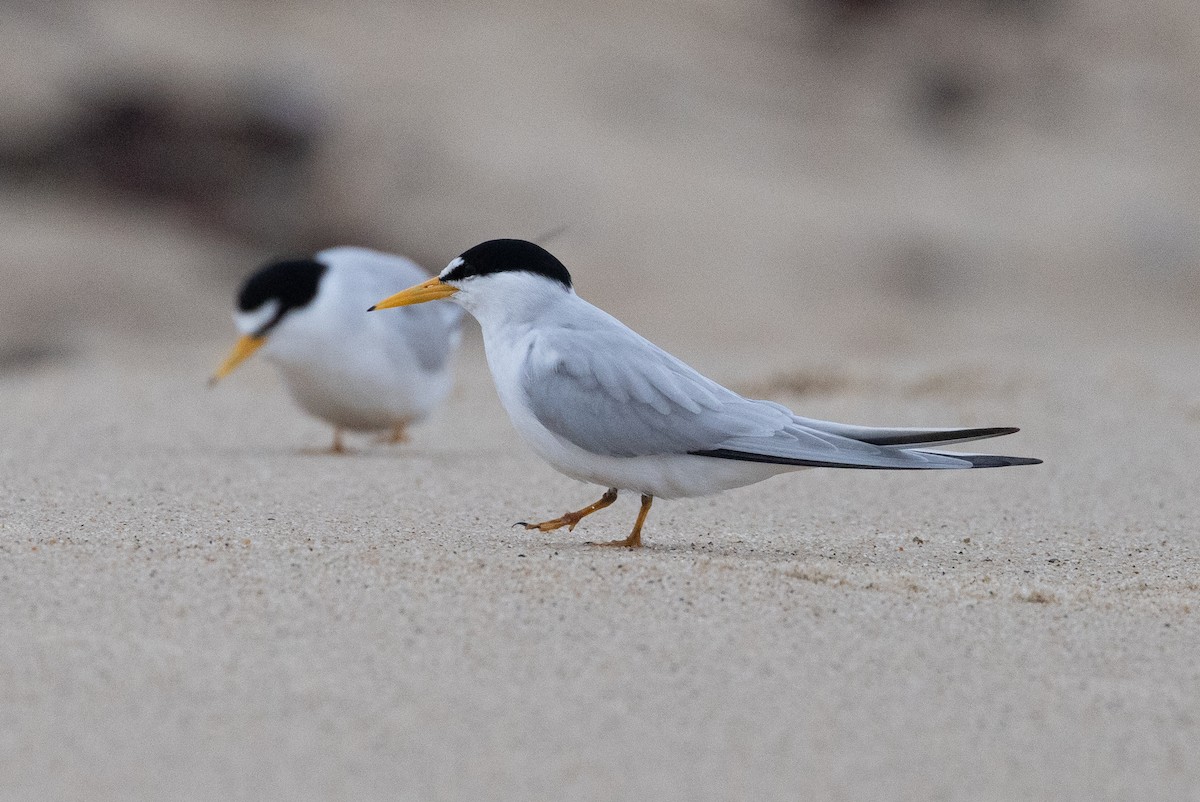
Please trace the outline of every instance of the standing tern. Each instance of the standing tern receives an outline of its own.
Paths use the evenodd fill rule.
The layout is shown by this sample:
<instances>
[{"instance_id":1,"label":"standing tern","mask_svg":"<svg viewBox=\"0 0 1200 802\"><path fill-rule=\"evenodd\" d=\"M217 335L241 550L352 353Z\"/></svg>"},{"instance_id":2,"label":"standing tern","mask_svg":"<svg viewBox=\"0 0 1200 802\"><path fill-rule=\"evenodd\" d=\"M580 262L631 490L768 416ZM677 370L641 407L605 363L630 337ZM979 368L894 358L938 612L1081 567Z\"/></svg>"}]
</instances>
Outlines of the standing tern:
<instances>
[{"instance_id":1,"label":"standing tern","mask_svg":"<svg viewBox=\"0 0 1200 802\"><path fill-rule=\"evenodd\" d=\"M487 357L499 397L520 436L544 459L565 475L608 488L600 499L587 507L525 528L549 531L565 526L570 530L583 518L613 503L621 489L641 493L641 508L629 537L603 545L637 547L653 499L701 496L758 482L780 473L811 467L878 469L957 469L1039 464L1039 459L939 452L928 448L1015 433L1012 427L955 429L875 428L802 418L776 402L748 399L712 381L575 294L568 271L559 260L538 245L523 240L501 239L478 244L450 262L440 275L379 302L372 311L449 298L478 318Z\"/></svg>"},{"instance_id":2,"label":"standing tern","mask_svg":"<svg viewBox=\"0 0 1200 802\"><path fill-rule=\"evenodd\" d=\"M332 452L343 453L342 430L390 432L389 442L403 442L407 425L420 421L446 396L451 386L451 359L459 343L462 309L450 303L436 304L392 318L364 315L363 307L397 285L428 279L428 272L406 258L360 247L344 246L321 251L310 258L271 263L249 276L240 289L233 321L242 335L210 381L214 384L259 350L277 366L292 396L305 411L334 425Z\"/></svg>"}]
</instances>

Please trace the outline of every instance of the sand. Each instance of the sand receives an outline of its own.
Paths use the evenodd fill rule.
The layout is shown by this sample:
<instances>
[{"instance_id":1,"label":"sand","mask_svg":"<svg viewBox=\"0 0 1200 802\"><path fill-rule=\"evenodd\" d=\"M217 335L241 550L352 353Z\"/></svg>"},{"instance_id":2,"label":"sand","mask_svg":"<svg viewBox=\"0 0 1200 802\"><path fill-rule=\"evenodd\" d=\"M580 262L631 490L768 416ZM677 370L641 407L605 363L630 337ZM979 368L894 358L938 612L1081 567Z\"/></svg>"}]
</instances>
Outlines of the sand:
<instances>
[{"instance_id":1,"label":"sand","mask_svg":"<svg viewBox=\"0 0 1200 802\"><path fill-rule=\"evenodd\" d=\"M518 442L493 393L477 331L469 328L451 401L399 448L356 440L350 457L310 455L330 433L293 407L268 365L253 360L213 391L203 385L233 340L228 308L236 279L277 247L222 233L187 209L44 180L0 187L0 797L7 799L1200 799L1200 533L1196 512L1200 439L1195 52L1196 15L1188 2L1059 4L1041 18L1009 17L1027 4L912 4L912 14L841 33L809 3L501 4L168 3L152 16L135 4L107 0L61 11L19 4L0 32L2 142L68 115L78 81L131 67L198 90L201 105L239 81L310 91L328 126L303 206L318 231L408 251L436 268L482 238L569 228L551 246L573 270L580 292L718 380L812 416L886 425L1020 425L1022 433L985 445L1046 460L1041 467L934 474L809 470L710 498L655 503L638 553L586 545L626 535L637 506L627 497L570 533L533 534L511 526L586 505L601 492L556 474ZM965 111L932 112L912 99L937 70L972 80Z\"/></svg>"},{"instance_id":2,"label":"sand","mask_svg":"<svg viewBox=\"0 0 1200 802\"><path fill-rule=\"evenodd\" d=\"M639 553L584 545L625 534L636 505L625 498L575 531L538 535L509 527L590 502L596 490L559 476L520 446L494 396L476 333L468 337L453 400L401 448L357 442L359 453L344 457L301 454L327 442L328 431L292 408L267 364L252 364L212 392L202 382L227 345L219 298L197 294L195 308L214 313L208 336L139 344L100 338L85 354L4 375L0 421L5 498L0 523L0 789L7 798L832 798L1193 798L1199 786L1200 624L1194 497L1200 429L1195 374L1178 371L1186 351L1149 335L1080 354L1062 331L1034 355L1013 334L984 352L951 335L905 359L826 354L822 371L784 373L770 360L683 335L665 344L725 379L814 413L852 420L1021 424L1026 430L996 447L1047 459L1039 468L928 475L808 471L707 499L656 503Z\"/></svg>"}]
</instances>

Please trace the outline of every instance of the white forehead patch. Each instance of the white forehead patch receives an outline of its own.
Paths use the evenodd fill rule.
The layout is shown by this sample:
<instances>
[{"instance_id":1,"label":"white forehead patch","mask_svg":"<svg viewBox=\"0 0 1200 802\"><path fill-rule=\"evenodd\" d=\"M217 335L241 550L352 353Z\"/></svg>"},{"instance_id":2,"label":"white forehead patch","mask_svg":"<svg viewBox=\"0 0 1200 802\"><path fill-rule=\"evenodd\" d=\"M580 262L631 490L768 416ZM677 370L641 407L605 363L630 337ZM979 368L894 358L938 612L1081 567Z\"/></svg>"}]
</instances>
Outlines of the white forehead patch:
<instances>
[{"instance_id":1,"label":"white forehead patch","mask_svg":"<svg viewBox=\"0 0 1200 802\"><path fill-rule=\"evenodd\" d=\"M239 333L251 335L257 333L265 326L274 319L278 312L280 304L277 299L271 299L256 309L249 311L235 311L233 317L235 325Z\"/></svg>"},{"instance_id":2,"label":"white forehead patch","mask_svg":"<svg viewBox=\"0 0 1200 802\"><path fill-rule=\"evenodd\" d=\"M439 275L439 278L443 278L452 271L463 264L463 260L461 256L452 259Z\"/></svg>"}]
</instances>

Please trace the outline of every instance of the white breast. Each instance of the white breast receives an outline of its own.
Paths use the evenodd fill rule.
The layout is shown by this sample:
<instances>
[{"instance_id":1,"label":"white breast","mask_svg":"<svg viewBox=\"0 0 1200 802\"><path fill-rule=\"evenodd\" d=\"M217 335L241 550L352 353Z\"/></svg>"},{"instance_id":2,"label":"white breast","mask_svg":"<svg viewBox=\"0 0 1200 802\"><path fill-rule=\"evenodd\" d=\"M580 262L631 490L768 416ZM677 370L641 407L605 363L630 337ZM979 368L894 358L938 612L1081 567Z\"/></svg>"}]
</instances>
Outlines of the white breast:
<instances>
[{"instance_id":1,"label":"white breast","mask_svg":"<svg viewBox=\"0 0 1200 802\"><path fill-rule=\"evenodd\" d=\"M683 454L633 457L616 457L593 454L582 449L550 431L538 421L531 411L524 382L524 366L534 346L534 338L528 327L501 326L483 328L485 350L500 400L519 435L541 457L561 473L581 481L666 498L701 496L758 482L778 474L800 469L792 466L729 460Z\"/></svg>"},{"instance_id":2,"label":"white breast","mask_svg":"<svg viewBox=\"0 0 1200 802\"><path fill-rule=\"evenodd\" d=\"M458 341L457 320L435 323L427 313L421 324L407 325L404 311L368 314L365 309L387 291L368 282L361 281L350 271L331 269L323 280L318 296L310 306L288 315L268 338L263 354L277 365L293 397L307 412L337 425L359 430L378 430L423 419L445 396L451 387L451 359L434 369L423 367L411 343L418 338L433 338L448 341L451 352ZM397 286L406 282L407 276L396 278Z\"/></svg>"}]
</instances>

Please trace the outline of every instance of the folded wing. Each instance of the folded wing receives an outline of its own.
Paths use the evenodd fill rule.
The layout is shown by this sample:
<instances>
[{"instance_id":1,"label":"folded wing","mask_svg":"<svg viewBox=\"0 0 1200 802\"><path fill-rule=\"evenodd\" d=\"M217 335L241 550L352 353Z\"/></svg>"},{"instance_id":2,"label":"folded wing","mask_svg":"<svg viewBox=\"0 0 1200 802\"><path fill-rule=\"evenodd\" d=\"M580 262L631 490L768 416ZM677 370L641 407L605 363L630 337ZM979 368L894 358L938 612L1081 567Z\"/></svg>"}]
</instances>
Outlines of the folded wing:
<instances>
[{"instance_id":1,"label":"folded wing","mask_svg":"<svg viewBox=\"0 0 1200 802\"><path fill-rule=\"evenodd\" d=\"M1017 431L1012 428L935 429L863 427L802 418L777 403L747 399L714 382L625 327L606 326L588 329L555 331L553 338L537 338L530 347L524 380L530 408L542 426L585 451L608 456L627 457L681 454L799 466L897 469L950 469L1038 463L1028 458L942 453L919 448L993 437Z\"/></svg>"}]
</instances>

